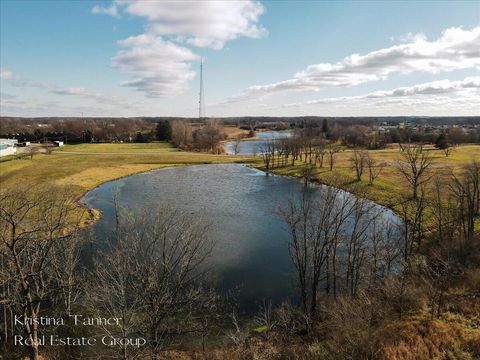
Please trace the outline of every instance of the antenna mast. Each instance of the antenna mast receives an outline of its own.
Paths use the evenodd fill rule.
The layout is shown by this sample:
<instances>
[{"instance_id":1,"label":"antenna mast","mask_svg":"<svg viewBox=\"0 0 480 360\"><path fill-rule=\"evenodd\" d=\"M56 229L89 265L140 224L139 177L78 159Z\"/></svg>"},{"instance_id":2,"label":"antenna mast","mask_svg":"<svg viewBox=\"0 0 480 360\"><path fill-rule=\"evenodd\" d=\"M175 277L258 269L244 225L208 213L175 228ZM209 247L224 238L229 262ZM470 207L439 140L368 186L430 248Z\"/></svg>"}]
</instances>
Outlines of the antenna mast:
<instances>
[{"instance_id":1,"label":"antenna mast","mask_svg":"<svg viewBox=\"0 0 480 360\"><path fill-rule=\"evenodd\" d=\"M200 120L205 116L204 111L204 106L203 102L204 102L203 96L204 98L203 79L203 58L201 58L200 71L200 80L199 99L199 120Z\"/></svg>"}]
</instances>

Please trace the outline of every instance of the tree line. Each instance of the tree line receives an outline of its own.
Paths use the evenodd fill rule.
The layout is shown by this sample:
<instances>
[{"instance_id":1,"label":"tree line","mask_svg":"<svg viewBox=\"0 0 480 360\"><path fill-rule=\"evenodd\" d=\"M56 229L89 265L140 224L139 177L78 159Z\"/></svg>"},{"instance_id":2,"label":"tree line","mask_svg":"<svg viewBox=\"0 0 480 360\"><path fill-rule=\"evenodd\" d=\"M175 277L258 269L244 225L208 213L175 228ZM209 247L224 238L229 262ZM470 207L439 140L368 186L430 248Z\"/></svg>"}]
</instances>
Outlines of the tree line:
<instances>
[{"instance_id":1,"label":"tree line","mask_svg":"<svg viewBox=\"0 0 480 360\"><path fill-rule=\"evenodd\" d=\"M393 124L380 131L379 119L347 118L343 119L331 118L275 118L269 119L258 118L220 119L142 118L44 118L39 119L2 117L0 124L0 137L18 138L21 141L42 141L46 138L66 136L71 143L108 142L135 142L168 141L170 137L159 135L159 128L167 124L170 128L174 123L192 126L192 133L199 128L206 127L205 132L211 132L210 123L221 123L235 125L243 129L252 130L259 128L273 128L278 130L295 129L305 135L312 136L324 135L326 139L336 141L347 147L363 147L369 149L380 149L391 143L447 143L453 146L464 143L480 143L480 129L470 124L475 124L474 119L450 119L444 120L438 119L438 124L445 124L443 128L429 129L436 121L417 121L418 128L402 127L398 126L401 119L386 121ZM204 140L213 134L199 133L199 148L208 147ZM184 136L183 142L193 143L195 139L189 140L188 136ZM272 126L262 125L264 121Z\"/></svg>"},{"instance_id":2,"label":"tree line","mask_svg":"<svg viewBox=\"0 0 480 360\"><path fill-rule=\"evenodd\" d=\"M284 357L316 357L307 352L313 339L324 338L315 351L334 359L369 358L388 358L383 332L412 313L428 310L432 325L446 311L449 298L448 289L458 283L469 288L468 276L480 267L479 237L474 224L480 213L480 164L474 161L460 169L442 172L433 167L429 152L417 146L406 148L399 156L397 171L408 185L398 204L401 221L391 220L363 197L361 188L353 189L357 196L339 190L341 179L331 179L332 186L313 192L309 181L298 195L276 210L290 235L288 247L294 271L297 302L287 302L275 307L266 301L253 320L267 333L257 344L236 310L209 285L208 260L214 245L208 237L209 221L171 210L159 209L155 212L138 209L134 216L123 208L114 194L115 224L109 235L108 246L95 252L90 260L85 260L85 252L98 240L80 227L83 215L79 214L67 187L47 186L2 189L0 196L0 288L2 352L12 359L26 356L39 360L40 355L64 359L97 356L112 356L119 359L160 358L165 351L176 348L188 339L196 338L208 359L209 335L216 333L231 341L222 351L237 359L261 357L266 346L281 348ZM38 339L55 333L71 337L106 336L115 346L79 347L40 346ZM102 324L89 328L72 326L71 314L83 314L94 318L105 316L120 319L117 325ZM34 321L19 325L15 320L15 315L37 320L47 314L70 319L64 327L41 326ZM12 347L12 338L21 334L31 345ZM315 158L314 152L302 153L303 161ZM132 346L134 339L144 339L145 346Z\"/></svg>"}]
</instances>

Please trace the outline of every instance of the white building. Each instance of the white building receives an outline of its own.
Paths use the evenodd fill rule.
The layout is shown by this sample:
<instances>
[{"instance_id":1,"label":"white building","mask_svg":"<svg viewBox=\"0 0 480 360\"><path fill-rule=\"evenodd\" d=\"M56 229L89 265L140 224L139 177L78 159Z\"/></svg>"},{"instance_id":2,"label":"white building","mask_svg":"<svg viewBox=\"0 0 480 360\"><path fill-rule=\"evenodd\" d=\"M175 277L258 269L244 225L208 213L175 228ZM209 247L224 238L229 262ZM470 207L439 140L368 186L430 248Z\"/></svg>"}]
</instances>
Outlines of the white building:
<instances>
[{"instance_id":1,"label":"white building","mask_svg":"<svg viewBox=\"0 0 480 360\"><path fill-rule=\"evenodd\" d=\"M0 157L1 157L14 154L17 152L16 146L19 140L15 139L0 139Z\"/></svg>"},{"instance_id":2,"label":"white building","mask_svg":"<svg viewBox=\"0 0 480 360\"><path fill-rule=\"evenodd\" d=\"M62 141L53 141L53 146L59 147L64 146L64 142Z\"/></svg>"}]
</instances>

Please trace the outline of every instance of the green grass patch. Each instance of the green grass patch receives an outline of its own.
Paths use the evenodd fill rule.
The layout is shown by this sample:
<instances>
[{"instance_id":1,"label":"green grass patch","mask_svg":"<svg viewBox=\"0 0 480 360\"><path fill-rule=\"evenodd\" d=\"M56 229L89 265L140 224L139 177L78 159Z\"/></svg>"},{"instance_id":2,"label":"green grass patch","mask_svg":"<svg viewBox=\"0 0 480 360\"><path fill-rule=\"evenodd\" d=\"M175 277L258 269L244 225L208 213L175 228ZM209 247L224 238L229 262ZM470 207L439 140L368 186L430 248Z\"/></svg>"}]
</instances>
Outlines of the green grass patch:
<instances>
[{"instance_id":1,"label":"green grass patch","mask_svg":"<svg viewBox=\"0 0 480 360\"><path fill-rule=\"evenodd\" d=\"M153 142L151 143L94 143L84 144L66 145L55 150L57 151L66 152L74 151L75 152L89 152L96 153L94 152L111 153L155 153L159 152L162 153L166 151L179 151L169 142Z\"/></svg>"},{"instance_id":2,"label":"green grass patch","mask_svg":"<svg viewBox=\"0 0 480 360\"><path fill-rule=\"evenodd\" d=\"M260 334L266 332L268 329L267 325L262 325L264 326L260 326L253 329L253 332L259 333Z\"/></svg>"}]
</instances>

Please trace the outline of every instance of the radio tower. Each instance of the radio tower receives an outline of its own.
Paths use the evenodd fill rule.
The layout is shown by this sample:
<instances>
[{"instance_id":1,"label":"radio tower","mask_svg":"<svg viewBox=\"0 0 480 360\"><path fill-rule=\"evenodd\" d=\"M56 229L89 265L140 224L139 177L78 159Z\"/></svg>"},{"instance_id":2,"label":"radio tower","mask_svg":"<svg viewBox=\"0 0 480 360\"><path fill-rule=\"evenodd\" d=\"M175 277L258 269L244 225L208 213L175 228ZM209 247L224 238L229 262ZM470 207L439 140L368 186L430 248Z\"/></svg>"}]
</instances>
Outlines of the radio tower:
<instances>
[{"instance_id":1,"label":"radio tower","mask_svg":"<svg viewBox=\"0 0 480 360\"><path fill-rule=\"evenodd\" d=\"M200 80L199 99L199 120L201 120L204 116L205 118L204 107L204 103L203 105L204 99L203 79L203 58L201 58L200 71Z\"/></svg>"}]
</instances>

